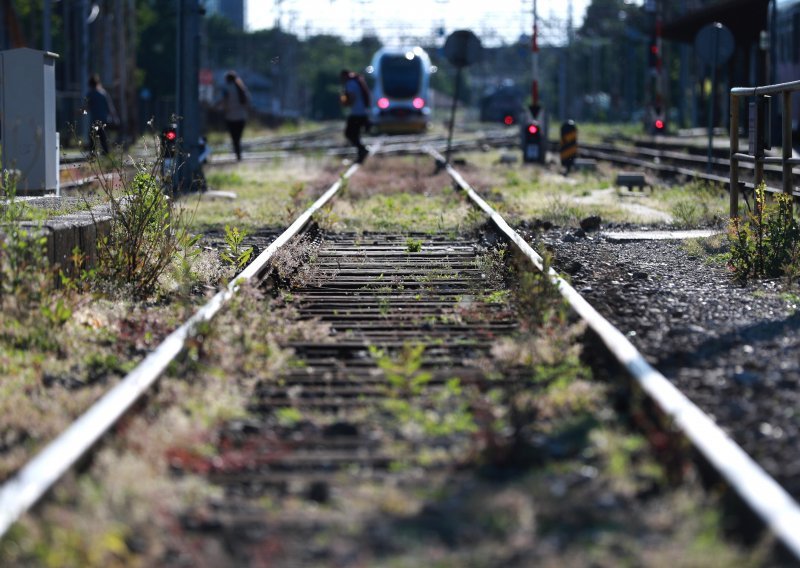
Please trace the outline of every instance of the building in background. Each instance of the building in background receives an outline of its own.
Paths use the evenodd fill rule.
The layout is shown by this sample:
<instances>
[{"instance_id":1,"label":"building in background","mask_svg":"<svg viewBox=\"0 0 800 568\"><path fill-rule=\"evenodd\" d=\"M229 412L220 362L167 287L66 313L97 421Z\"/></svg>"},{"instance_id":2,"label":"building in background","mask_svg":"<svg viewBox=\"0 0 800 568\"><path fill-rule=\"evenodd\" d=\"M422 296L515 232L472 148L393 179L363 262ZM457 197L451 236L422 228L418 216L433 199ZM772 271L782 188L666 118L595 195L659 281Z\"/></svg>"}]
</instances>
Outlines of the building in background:
<instances>
[{"instance_id":1,"label":"building in background","mask_svg":"<svg viewBox=\"0 0 800 568\"><path fill-rule=\"evenodd\" d=\"M246 19L245 4L245 0L206 0L205 8L206 7L207 15L217 14L230 20L236 29L244 32Z\"/></svg>"}]
</instances>

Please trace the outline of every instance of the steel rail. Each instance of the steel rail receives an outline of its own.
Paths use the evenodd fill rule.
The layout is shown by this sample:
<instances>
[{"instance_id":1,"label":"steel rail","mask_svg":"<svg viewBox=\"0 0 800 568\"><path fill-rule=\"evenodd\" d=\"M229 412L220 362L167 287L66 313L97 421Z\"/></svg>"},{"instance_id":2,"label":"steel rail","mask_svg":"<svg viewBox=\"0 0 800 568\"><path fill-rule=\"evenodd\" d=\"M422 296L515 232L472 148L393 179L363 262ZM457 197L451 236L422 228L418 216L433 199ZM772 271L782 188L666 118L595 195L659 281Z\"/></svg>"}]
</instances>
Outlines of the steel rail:
<instances>
[{"instance_id":1,"label":"steel rail","mask_svg":"<svg viewBox=\"0 0 800 568\"><path fill-rule=\"evenodd\" d=\"M694 178L721 184L729 189L730 179L728 175L710 174L701 171L665 163L656 163L631 156L610 152L619 150L630 151L626 149L609 148L605 151L602 146L594 145L583 145L581 152L587 157L608 162L639 167L658 172L683 175ZM770 193L782 193L783 189L768 185L765 190ZM739 181L740 185L750 190L754 189L755 185L749 181ZM795 191L794 196L800 198L800 191ZM772 173L777 173L778 169L769 169Z\"/></svg>"},{"instance_id":2,"label":"steel rail","mask_svg":"<svg viewBox=\"0 0 800 568\"><path fill-rule=\"evenodd\" d=\"M198 324L211 320L244 284L262 272L275 252L299 232L317 211L332 199L342 186L359 168L359 164L352 164L338 180L304 212L225 288L219 292L190 318L172 333L136 367L21 469L0 487L0 537L62 477L131 407L157 380L168 366L183 350L187 341L193 334Z\"/></svg>"},{"instance_id":3,"label":"steel rail","mask_svg":"<svg viewBox=\"0 0 800 568\"><path fill-rule=\"evenodd\" d=\"M574 310L601 339L609 350L640 386L674 422L682 432L796 558L800 560L800 505L708 416L658 371L652 367L623 334L598 312L568 283L550 267L548 276ZM452 166L447 165L446 169L459 188L465 192L475 205L487 215L495 225L540 271L544 270L543 260L530 246L485 200L480 197ZM442 155L428 147L427 152L438 161L443 159Z\"/></svg>"}]
</instances>

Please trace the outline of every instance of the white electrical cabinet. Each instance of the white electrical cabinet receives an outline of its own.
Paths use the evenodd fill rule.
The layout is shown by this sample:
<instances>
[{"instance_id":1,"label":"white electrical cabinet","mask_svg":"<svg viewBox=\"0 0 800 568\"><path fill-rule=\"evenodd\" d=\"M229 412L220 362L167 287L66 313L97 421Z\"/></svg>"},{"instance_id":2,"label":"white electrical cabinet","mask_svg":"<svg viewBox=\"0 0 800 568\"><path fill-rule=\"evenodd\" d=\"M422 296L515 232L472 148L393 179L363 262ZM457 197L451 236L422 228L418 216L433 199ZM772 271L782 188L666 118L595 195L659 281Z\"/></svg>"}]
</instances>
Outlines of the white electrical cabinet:
<instances>
[{"instance_id":1,"label":"white electrical cabinet","mask_svg":"<svg viewBox=\"0 0 800 568\"><path fill-rule=\"evenodd\" d=\"M56 97L55 64L58 54L26 48L20 48L0 52L0 143L2 147L2 168L16 178L17 193L21 195L39 195L56 191L58 186L59 143L56 128Z\"/></svg>"}]
</instances>

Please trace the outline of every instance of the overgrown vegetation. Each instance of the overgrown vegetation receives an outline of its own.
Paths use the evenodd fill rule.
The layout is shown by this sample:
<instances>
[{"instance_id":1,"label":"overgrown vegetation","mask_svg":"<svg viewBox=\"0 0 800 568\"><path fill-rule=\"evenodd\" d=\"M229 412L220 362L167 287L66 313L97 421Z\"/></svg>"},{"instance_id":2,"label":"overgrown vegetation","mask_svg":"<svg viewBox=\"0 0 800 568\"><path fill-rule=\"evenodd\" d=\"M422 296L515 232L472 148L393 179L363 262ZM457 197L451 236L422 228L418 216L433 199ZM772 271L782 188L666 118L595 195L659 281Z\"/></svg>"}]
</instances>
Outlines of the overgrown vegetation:
<instances>
[{"instance_id":1,"label":"overgrown vegetation","mask_svg":"<svg viewBox=\"0 0 800 568\"><path fill-rule=\"evenodd\" d=\"M766 186L763 182L755 191L755 209L744 218L736 217L731 221L729 229L730 251L730 266L735 278L742 282L755 278L773 278L787 276L791 282L795 282L800 274L800 229L793 212L793 199L791 195L776 194L772 202L767 200Z\"/></svg>"},{"instance_id":2,"label":"overgrown vegetation","mask_svg":"<svg viewBox=\"0 0 800 568\"><path fill-rule=\"evenodd\" d=\"M110 233L98 240L98 278L111 290L117 290L141 300L156 292L159 280L181 253L183 262L189 262L199 251L196 246L200 236L189 233L184 211L177 209L161 178L161 159L149 163L132 161L128 165L112 158L109 162L112 170L110 175L98 175L99 188L111 210ZM102 174L103 164L95 160L95 165ZM128 173L128 168L132 169L134 173Z\"/></svg>"},{"instance_id":3,"label":"overgrown vegetation","mask_svg":"<svg viewBox=\"0 0 800 568\"><path fill-rule=\"evenodd\" d=\"M48 231L43 230L43 214L31 215L23 201L16 198L14 179L5 175L2 185L4 201L0 209L3 239L0 248L0 417L0 431L7 433L0 437L0 479L6 478L24 459L71 421L108 388L108 383L130 371L141 356L179 323L179 317L191 299L192 286L214 281L218 271L196 245L197 238L189 234L183 213L163 191L158 161L149 164L125 162L114 155L93 160L101 186L99 192L114 216L109 223L96 218L99 235L96 251L76 248L58 265L50 265L48 258ZM84 206L97 216L98 197L87 194Z\"/></svg>"},{"instance_id":4,"label":"overgrown vegetation","mask_svg":"<svg viewBox=\"0 0 800 568\"><path fill-rule=\"evenodd\" d=\"M10 302L17 310L37 304L51 287L47 281L47 261L46 250L47 238L42 230L41 223L26 223L26 206L16 197L16 181L11 174L3 172L2 195L5 200L0 208L0 225L4 234L0 249L0 300L2 300L4 312Z\"/></svg>"}]
</instances>

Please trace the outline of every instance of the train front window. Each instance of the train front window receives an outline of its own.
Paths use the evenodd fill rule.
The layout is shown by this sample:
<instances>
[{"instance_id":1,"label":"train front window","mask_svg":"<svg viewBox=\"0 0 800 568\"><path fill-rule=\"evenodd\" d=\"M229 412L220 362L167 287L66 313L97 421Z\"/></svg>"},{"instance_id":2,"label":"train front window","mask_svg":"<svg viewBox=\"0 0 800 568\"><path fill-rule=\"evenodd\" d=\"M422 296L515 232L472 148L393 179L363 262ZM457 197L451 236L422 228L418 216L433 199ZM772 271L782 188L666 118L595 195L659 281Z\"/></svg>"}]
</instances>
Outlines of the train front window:
<instances>
[{"instance_id":1,"label":"train front window","mask_svg":"<svg viewBox=\"0 0 800 568\"><path fill-rule=\"evenodd\" d=\"M381 60L381 79L385 95L394 98L409 98L415 95L419 91L421 79L421 67L422 63L420 57L414 57L410 59L401 55L384 55Z\"/></svg>"}]
</instances>

